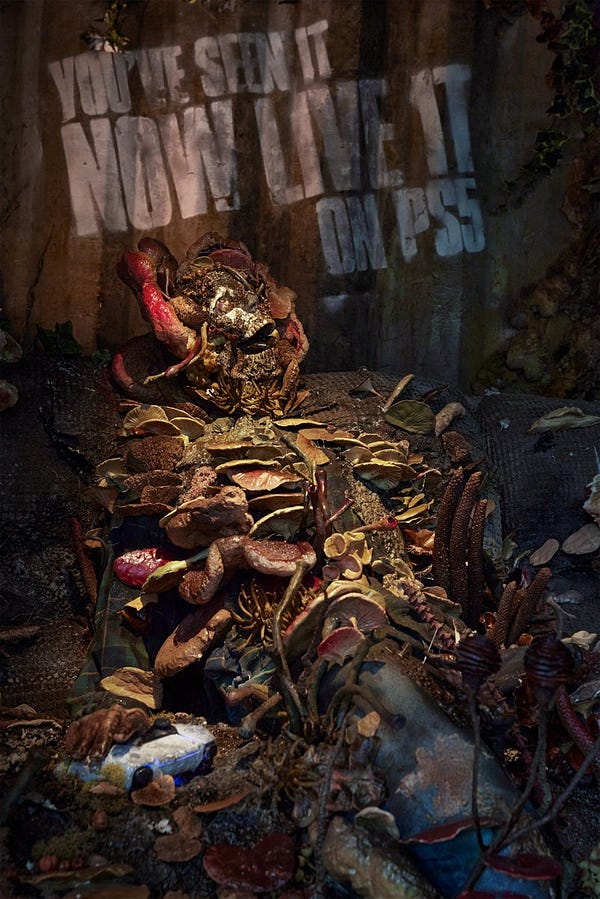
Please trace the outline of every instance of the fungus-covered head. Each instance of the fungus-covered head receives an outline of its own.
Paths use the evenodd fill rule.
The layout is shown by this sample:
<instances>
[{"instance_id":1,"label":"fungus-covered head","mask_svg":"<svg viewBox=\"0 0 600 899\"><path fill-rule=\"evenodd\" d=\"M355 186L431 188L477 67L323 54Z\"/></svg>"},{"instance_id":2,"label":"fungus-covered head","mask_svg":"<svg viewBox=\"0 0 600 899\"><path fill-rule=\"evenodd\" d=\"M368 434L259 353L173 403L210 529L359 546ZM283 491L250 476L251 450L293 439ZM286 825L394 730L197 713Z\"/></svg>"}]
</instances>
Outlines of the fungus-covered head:
<instances>
[{"instance_id":1,"label":"fungus-covered head","mask_svg":"<svg viewBox=\"0 0 600 899\"><path fill-rule=\"evenodd\" d=\"M140 241L138 253L124 253L118 270L121 277L135 292L143 315L151 322L156 338L181 361L166 368L163 374L167 379L185 371L188 390L226 411L262 412L281 414L298 404L299 365L308 350L308 342L295 312L295 293L288 288L277 285L264 264L254 262L246 246L208 232L190 247L183 262L179 265L164 244L149 238Z\"/></svg>"}]
</instances>

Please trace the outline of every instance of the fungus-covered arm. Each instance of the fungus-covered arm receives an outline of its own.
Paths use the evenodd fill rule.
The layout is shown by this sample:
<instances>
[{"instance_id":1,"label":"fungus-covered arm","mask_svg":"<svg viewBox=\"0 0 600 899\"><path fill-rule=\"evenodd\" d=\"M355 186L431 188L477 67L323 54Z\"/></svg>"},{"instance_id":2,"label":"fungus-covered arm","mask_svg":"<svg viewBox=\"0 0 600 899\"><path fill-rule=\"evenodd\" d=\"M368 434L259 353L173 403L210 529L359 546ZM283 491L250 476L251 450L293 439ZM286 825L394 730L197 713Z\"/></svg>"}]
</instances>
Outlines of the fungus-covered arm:
<instances>
[{"instance_id":1,"label":"fungus-covered arm","mask_svg":"<svg viewBox=\"0 0 600 899\"><path fill-rule=\"evenodd\" d=\"M172 304L168 302L159 286L156 262L146 252L135 252L125 250L117 266L117 273L123 282L129 286L136 296L142 316L151 324L155 335L177 358L184 359L192 349L197 339L196 333L181 322L178 318Z\"/></svg>"},{"instance_id":2,"label":"fungus-covered arm","mask_svg":"<svg viewBox=\"0 0 600 899\"><path fill-rule=\"evenodd\" d=\"M311 545L302 541L296 544L272 540L254 540L246 535L235 535L217 539L211 544L204 570L190 572L185 576L180 587L180 593L184 599L192 604L205 604L214 596L224 579L237 569L252 569L263 574L280 577L290 577L294 572L298 561L303 559L311 569L316 563L316 555Z\"/></svg>"}]
</instances>

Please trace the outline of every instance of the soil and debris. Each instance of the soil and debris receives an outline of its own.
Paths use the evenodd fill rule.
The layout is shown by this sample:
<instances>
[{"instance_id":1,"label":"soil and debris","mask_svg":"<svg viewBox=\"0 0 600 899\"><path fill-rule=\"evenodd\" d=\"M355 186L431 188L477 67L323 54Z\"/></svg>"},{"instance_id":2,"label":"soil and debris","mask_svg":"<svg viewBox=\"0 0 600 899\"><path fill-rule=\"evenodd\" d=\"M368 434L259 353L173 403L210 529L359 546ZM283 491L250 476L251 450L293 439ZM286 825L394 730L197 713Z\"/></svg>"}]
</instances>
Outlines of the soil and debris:
<instances>
[{"instance_id":1,"label":"soil and debris","mask_svg":"<svg viewBox=\"0 0 600 899\"><path fill-rule=\"evenodd\" d=\"M393 662L407 683L406 705L391 711L385 704L386 688L373 679L364 690L373 707L348 705L352 690L336 701L343 712L328 732L317 711L313 737L276 714L246 728L221 717L210 706L153 709L173 726L208 720L218 748L210 769L175 787L166 779L144 800L143 788L129 792L112 782L53 777L54 765L65 757L64 738L70 721L68 699L84 666L95 614L89 568L81 565L81 545L74 539L73 518L88 537L86 549L100 590L108 562L101 541L113 513L98 506L97 465L118 455L123 443L123 412L105 370L82 358L67 361L36 354L10 369L20 399L2 417L4 482L10 488L2 495L0 782L2 801L2 896L216 897L223 899L261 894L295 899L317 897L457 895L431 885L397 833L392 814L383 811L392 782L373 761L385 727L419 726L407 711L427 699L422 715L440 722L439 745L448 745L472 728L468 688L455 663L455 640L478 629L496 636L502 668L483 685L476 701L483 740L492 751L480 774L485 780L493 764L502 768L516 796L529 787L541 814L569 787L584 757L551 707L547 715L546 764L529 786L541 709L523 672L524 658L533 639L570 638L573 670L558 676L594 739L599 729L598 551L565 553L564 542L592 519L583 507L598 469L593 449L600 446L599 423L530 432L531 424L565 404L547 399L490 394L475 401L446 386L413 379L394 401L429 405L434 421L418 431L406 429L382 410L398 379L366 372L307 375L301 380L310 393L301 408L302 418L395 443L408 442L407 457L422 474L423 489L397 490L392 510L385 466L378 469L379 486L351 472L365 460L331 453L331 511L343 505L348 477L354 478L353 504L340 534L394 514L400 526L359 547L347 544L327 559L341 573L358 564L399 602L386 607L397 633L386 636L368 664ZM432 568L439 509L458 468L463 498L470 482L477 491L464 507L475 517L479 495L487 500L485 535L485 602L467 627L450 578L442 596L435 594ZM600 806L593 761L556 816L535 838L537 854L561 865L556 887L565 898L600 895ZM514 639L499 639L498 609L508 590L535 601L526 619L508 618ZM397 795L432 788L422 779L426 760L435 759L435 735L423 738L420 777L398 773ZM404 560L425 592L395 594L394 558ZM322 688L335 698L346 650L328 660L329 679ZM400 872L377 886L369 885L371 855L382 869ZM458 402L464 411L448 410L446 428L436 435L436 415ZM554 671L555 643L535 670ZM574 402L583 415L598 415L598 404ZM258 678L255 694L266 700L271 688ZM411 834L427 831L416 812ZM461 536L474 539L468 517ZM413 630L406 631L406 609L410 607ZM255 710L259 701L251 697L242 707ZM398 414L425 414L414 405ZM23 464L23 446L36 464ZM459 532L456 507L449 526ZM551 539L557 542L532 558Z\"/></svg>"}]
</instances>

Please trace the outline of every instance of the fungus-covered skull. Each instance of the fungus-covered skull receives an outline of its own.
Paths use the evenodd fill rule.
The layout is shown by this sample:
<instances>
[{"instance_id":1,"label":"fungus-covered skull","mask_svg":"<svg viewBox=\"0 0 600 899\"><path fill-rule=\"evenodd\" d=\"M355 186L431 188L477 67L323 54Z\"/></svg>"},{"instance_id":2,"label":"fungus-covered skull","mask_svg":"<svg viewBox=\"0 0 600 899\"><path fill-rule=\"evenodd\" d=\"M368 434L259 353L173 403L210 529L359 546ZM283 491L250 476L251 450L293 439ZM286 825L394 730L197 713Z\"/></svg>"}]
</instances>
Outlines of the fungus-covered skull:
<instances>
[{"instance_id":1,"label":"fungus-covered skull","mask_svg":"<svg viewBox=\"0 0 600 899\"><path fill-rule=\"evenodd\" d=\"M239 242L229 241L214 233L207 233L190 247L183 262L179 265L165 245L151 238L140 240L137 252L125 251L117 268L119 276L135 293L143 316L152 324L155 337L179 360L160 373L149 375L140 386L146 388L155 381L184 373L187 392L226 411L263 412L279 415L298 405L303 396L298 394L299 365L308 350L308 342L294 308L296 294L288 288L277 285L265 265L253 261L246 246ZM123 354L118 354L112 371L118 383L131 394L136 395L131 382L123 373L127 366ZM140 390L137 396L146 400L147 394Z\"/></svg>"}]
</instances>

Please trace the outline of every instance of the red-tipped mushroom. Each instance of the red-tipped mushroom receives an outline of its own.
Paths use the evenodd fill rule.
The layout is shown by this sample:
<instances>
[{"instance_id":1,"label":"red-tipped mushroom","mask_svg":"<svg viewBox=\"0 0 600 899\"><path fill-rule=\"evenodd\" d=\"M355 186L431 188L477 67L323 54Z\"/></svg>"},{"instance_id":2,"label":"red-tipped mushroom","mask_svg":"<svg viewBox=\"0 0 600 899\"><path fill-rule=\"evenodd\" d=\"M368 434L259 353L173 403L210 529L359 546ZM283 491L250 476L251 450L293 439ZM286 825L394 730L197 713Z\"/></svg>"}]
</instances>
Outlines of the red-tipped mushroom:
<instances>
[{"instance_id":1,"label":"red-tipped mushroom","mask_svg":"<svg viewBox=\"0 0 600 899\"><path fill-rule=\"evenodd\" d=\"M333 631L321 642L317 648L317 654L322 660L329 661L342 665L346 659L354 655L359 648L364 643L365 637L357 628L350 626L339 628Z\"/></svg>"}]
</instances>

